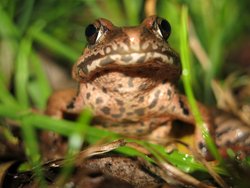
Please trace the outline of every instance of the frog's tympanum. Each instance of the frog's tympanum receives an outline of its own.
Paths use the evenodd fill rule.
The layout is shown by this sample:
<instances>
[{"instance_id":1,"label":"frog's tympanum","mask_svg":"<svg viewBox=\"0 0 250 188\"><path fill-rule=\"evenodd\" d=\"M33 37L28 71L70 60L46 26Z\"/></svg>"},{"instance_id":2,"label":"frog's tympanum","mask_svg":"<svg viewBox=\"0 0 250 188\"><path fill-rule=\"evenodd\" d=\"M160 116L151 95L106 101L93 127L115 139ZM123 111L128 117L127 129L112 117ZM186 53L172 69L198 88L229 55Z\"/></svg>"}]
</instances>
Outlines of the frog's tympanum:
<instances>
[{"instance_id":1,"label":"frog's tympanum","mask_svg":"<svg viewBox=\"0 0 250 188\"><path fill-rule=\"evenodd\" d=\"M128 136L133 136L147 138L156 142L169 138L172 128L176 122L181 122L186 126L195 125L194 117L185 96L178 93L176 89L176 84L180 78L181 72L180 59L178 55L169 45L167 41L171 32L171 28L169 22L162 18L156 16L152 16L145 19L139 26L131 27L119 27L115 26L109 21L105 19L99 19L87 27L85 33L88 43L82 54L73 68L73 77L79 84L77 92L70 90L66 92L58 92L51 97L48 104L47 114L57 117L62 117L66 114L79 114L83 109L88 108L92 110L94 117L93 123L121 134ZM209 111L202 104L198 104L203 119L206 124L208 129L218 142L221 147L228 146L232 146L236 143L244 144L244 146L249 145L250 141L249 135L250 131L240 126L219 125L215 126L214 121ZM202 137L200 131L195 131L196 145L200 151L205 152L206 148ZM177 132L182 132L186 130L180 128Z\"/></svg>"}]
</instances>

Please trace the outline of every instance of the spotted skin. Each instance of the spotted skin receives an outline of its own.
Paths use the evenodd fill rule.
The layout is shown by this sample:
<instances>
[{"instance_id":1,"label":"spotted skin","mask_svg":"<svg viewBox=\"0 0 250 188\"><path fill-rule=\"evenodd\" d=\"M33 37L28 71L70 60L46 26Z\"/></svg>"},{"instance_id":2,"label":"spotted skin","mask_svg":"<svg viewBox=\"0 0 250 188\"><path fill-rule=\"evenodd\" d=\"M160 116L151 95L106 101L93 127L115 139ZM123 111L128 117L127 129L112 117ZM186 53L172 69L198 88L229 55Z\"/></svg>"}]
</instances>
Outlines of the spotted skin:
<instances>
[{"instance_id":1,"label":"spotted skin","mask_svg":"<svg viewBox=\"0 0 250 188\"><path fill-rule=\"evenodd\" d=\"M234 150L236 154L250 156L250 128L232 114L226 113L217 109L212 110L215 121L215 133L216 141L217 145L221 148L220 152L221 150L222 155L226 155L223 153L227 153L226 149L230 148Z\"/></svg>"},{"instance_id":2,"label":"spotted skin","mask_svg":"<svg viewBox=\"0 0 250 188\"><path fill-rule=\"evenodd\" d=\"M73 77L79 84L78 90L76 95L72 95L73 99L65 104L61 103L61 108L57 107L62 113L54 113L55 110L46 110L53 113L47 113L62 118L64 113L71 113L78 114L85 108L91 109L94 115L94 123L100 126L128 136L145 136L153 134L156 139L168 137L170 133L171 122L177 120L190 125L195 125L194 118L185 96L178 93L176 89L176 83L179 79L181 73L181 69L179 57L175 51L171 48L161 32L159 23L164 19L154 16L145 19L139 26L133 27L116 27L109 21L105 19L98 19L93 24L97 30L96 41L89 43L73 68ZM198 103L198 106L209 131L213 135L214 128L216 128L214 136L219 137L218 145L226 145L226 140L223 136L227 134L226 130L214 126L210 112L203 105ZM195 131L196 136L195 143L198 148L205 153L205 144L202 136L199 131ZM48 109L53 108L54 105L49 103ZM147 137L152 139L152 135Z\"/></svg>"}]
</instances>

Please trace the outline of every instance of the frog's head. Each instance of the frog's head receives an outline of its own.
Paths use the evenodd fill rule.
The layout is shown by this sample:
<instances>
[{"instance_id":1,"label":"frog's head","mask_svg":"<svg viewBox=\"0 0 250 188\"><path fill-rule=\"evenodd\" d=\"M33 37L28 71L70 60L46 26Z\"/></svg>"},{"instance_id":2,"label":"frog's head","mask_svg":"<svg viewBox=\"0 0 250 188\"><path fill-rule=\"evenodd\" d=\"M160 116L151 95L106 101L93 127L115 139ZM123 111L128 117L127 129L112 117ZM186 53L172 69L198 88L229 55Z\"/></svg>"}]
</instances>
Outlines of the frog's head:
<instances>
[{"instance_id":1,"label":"frog's head","mask_svg":"<svg viewBox=\"0 0 250 188\"><path fill-rule=\"evenodd\" d=\"M93 80L98 77L103 76L117 72L125 74L130 74L135 76L146 77L155 80L163 80L176 81L179 79L181 71L179 56L172 50L167 41L171 32L171 27L168 21L162 18L156 16L152 16L145 19L139 26L133 27L116 27L109 21L105 19L99 19L87 26L85 33L88 43L83 53L83 54L73 68L73 77L80 82L87 82Z\"/></svg>"}]
</instances>

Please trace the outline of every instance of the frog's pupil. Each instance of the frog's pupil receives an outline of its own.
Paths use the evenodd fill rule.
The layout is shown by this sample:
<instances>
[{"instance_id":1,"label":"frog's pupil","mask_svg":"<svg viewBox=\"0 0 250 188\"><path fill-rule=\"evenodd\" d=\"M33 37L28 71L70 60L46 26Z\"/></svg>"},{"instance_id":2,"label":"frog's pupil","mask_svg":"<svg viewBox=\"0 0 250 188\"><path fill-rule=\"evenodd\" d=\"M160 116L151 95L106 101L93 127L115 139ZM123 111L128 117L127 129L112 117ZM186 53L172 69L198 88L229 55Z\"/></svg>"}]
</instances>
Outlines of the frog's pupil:
<instances>
[{"instance_id":1,"label":"frog's pupil","mask_svg":"<svg viewBox=\"0 0 250 188\"><path fill-rule=\"evenodd\" d=\"M164 31L168 33L170 33L171 29L171 27L168 21L164 20L162 20L161 25L161 29Z\"/></svg>"},{"instance_id":2,"label":"frog's pupil","mask_svg":"<svg viewBox=\"0 0 250 188\"><path fill-rule=\"evenodd\" d=\"M97 30L95 26L93 24L89 24L91 25L88 25L85 31L85 35L86 37L90 37L94 35L95 34Z\"/></svg>"}]
</instances>

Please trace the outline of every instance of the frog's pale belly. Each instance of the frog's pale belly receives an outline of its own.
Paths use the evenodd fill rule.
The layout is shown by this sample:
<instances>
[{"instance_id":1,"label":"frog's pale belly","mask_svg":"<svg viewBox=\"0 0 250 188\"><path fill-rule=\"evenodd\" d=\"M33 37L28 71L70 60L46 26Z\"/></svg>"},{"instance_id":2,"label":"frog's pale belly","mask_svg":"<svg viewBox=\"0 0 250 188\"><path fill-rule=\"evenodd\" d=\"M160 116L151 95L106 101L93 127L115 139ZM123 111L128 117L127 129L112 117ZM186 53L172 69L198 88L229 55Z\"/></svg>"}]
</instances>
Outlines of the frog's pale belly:
<instances>
[{"instance_id":1,"label":"frog's pale belly","mask_svg":"<svg viewBox=\"0 0 250 188\"><path fill-rule=\"evenodd\" d=\"M195 125L194 118L190 110L186 97L177 93L175 87L181 73L181 70L179 57L166 41L170 35L171 29L169 23L164 19L154 16L145 19L139 26L133 27L116 27L110 21L103 19L97 20L86 28L86 36L88 44L83 53L73 68L73 78L79 82L79 87L77 93L70 102L60 103L53 104L53 100L49 103L47 112L51 115L63 117L63 113L80 113L85 108L89 108L93 111L95 121L104 127L126 135L143 135L150 134L154 130L161 126L168 126L169 122L177 120L188 124ZM202 117L212 135L213 134L214 124L209 111L203 105L198 104ZM196 130L196 146L201 150L205 148L205 142L200 132ZM62 114L50 109L55 108L62 112ZM222 129L216 128L215 132ZM235 136L235 140L240 137ZM222 133L221 137L226 134ZM163 134L159 131L159 135Z\"/></svg>"}]
</instances>

